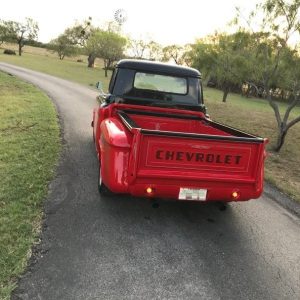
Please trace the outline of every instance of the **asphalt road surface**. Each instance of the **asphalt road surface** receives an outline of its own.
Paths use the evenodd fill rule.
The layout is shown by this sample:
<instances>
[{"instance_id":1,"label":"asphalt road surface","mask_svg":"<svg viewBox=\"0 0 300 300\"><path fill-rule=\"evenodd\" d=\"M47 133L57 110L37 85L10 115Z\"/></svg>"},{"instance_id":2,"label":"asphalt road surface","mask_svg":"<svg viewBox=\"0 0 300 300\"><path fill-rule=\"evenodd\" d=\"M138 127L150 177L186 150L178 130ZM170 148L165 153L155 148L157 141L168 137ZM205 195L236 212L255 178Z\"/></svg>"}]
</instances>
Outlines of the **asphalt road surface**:
<instances>
[{"instance_id":1,"label":"asphalt road surface","mask_svg":"<svg viewBox=\"0 0 300 300\"><path fill-rule=\"evenodd\" d=\"M221 211L213 204L204 204L160 201L160 208L153 208L149 200L126 197L100 198L97 189L97 160L92 141L91 121L92 109L95 105L96 91L83 86L47 75L13 66L0 62L0 68L32 83L44 90L53 100L56 106L61 120L64 148L56 178L51 184L48 198L45 203L46 216L43 229L41 245L35 250L35 254L26 273L21 279L12 299L189 299L273 299L300 299L300 221L298 217L264 195L260 199L247 202L231 204L226 211Z\"/></svg>"}]
</instances>

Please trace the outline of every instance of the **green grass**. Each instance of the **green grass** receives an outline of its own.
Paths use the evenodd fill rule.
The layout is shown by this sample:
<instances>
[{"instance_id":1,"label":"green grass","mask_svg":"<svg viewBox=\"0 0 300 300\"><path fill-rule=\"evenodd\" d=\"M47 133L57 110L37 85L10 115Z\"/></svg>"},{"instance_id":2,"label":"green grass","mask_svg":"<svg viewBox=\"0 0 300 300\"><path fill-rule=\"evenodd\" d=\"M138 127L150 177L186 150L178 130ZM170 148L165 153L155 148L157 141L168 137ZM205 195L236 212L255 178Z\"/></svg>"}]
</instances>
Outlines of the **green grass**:
<instances>
[{"instance_id":1,"label":"green grass","mask_svg":"<svg viewBox=\"0 0 300 300\"><path fill-rule=\"evenodd\" d=\"M38 241L38 234L40 230L42 215L42 203L47 194L48 183L54 175L54 167L58 159L60 148L60 141L58 121L55 108L46 95L33 86L4 73L0 72L0 101L1 105L0 116L0 242L0 299L9 299L10 295L16 284L16 279L24 270L31 253L31 246Z\"/></svg>"},{"instance_id":2,"label":"green grass","mask_svg":"<svg viewBox=\"0 0 300 300\"><path fill-rule=\"evenodd\" d=\"M95 86L96 82L101 81L105 89L107 89L110 76L110 71L107 78L104 77L103 62L97 59L95 68L87 68L87 56L81 56L70 58L66 58L63 60L59 60L58 56L49 50L26 46L24 48L24 52L21 57L19 56L4 55L2 49L0 49L0 61L9 63L38 71L55 76L73 81L90 86ZM10 45L4 48L15 49L16 45ZM76 62L79 58L84 62Z\"/></svg>"},{"instance_id":3,"label":"green grass","mask_svg":"<svg viewBox=\"0 0 300 300\"><path fill-rule=\"evenodd\" d=\"M254 98L246 98L236 94L229 94L227 103L222 103L222 94L219 90L208 88L204 89L206 105L212 118L221 122L270 139L269 150L275 142L277 129L274 114L270 106L265 100ZM86 63L86 57L82 56L80 57L84 62L78 63L76 58L70 58L60 61L55 54L46 50L32 47L24 47L24 55L21 57L13 57L5 55L0 52L0 61L4 61L8 62L71 80L86 85L92 85L98 81L102 81L105 90L107 88L109 77L105 79L102 62L99 60L95 69L88 69ZM298 171L300 164L300 149L299 145L300 137L300 122L290 130L286 138L286 142L279 154L270 151L269 156L266 162L266 178L294 198L300 201L300 179ZM291 118L300 114L300 109L298 106L291 114ZM279 103L280 109L283 114L287 104ZM15 47L14 45L9 45L9 49Z\"/></svg>"},{"instance_id":4,"label":"green grass","mask_svg":"<svg viewBox=\"0 0 300 300\"><path fill-rule=\"evenodd\" d=\"M267 113L271 113L271 108L267 101L263 99L259 98L250 98L244 97L238 94L230 93L227 102L231 102L229 103L250 111L254 110L255 111L262 111ZM205 94L204 98L210 101L216 102L220 102L222 98L222 92L216 89L206 87L205 90ZM280 102L278 103L281 113L283 113L284 112L287 106L284 102ZM295 115L299 115L300 113L300 107L296 107L293 111L294 116Z\"/></svg>"}]
</instances>

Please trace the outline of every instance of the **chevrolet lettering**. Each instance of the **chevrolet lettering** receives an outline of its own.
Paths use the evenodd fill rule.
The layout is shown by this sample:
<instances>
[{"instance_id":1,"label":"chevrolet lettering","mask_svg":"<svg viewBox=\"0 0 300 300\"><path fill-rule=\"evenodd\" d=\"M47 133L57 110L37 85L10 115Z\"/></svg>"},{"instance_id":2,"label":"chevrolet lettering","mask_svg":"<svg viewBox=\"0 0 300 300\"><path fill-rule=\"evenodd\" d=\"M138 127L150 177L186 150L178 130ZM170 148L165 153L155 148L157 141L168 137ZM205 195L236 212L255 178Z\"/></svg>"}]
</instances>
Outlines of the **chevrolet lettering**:
<instances>
[{"instance_id":1,"label":"chevrolet lettering","mask_svg":"<svg viewBox=\"0 0 300 300\"><path fill-rule=\"evenodd\" d=\"M205 162L211 163L230 164L234 164L238 165L240 161L242 156L240 155L229 155L211 154L207 154L196 152L181 152L171 151L157 150L156 153L156 158L159 160L164 160L189 161L200 162L198 163Z\"/></svg>"}]
</instances>

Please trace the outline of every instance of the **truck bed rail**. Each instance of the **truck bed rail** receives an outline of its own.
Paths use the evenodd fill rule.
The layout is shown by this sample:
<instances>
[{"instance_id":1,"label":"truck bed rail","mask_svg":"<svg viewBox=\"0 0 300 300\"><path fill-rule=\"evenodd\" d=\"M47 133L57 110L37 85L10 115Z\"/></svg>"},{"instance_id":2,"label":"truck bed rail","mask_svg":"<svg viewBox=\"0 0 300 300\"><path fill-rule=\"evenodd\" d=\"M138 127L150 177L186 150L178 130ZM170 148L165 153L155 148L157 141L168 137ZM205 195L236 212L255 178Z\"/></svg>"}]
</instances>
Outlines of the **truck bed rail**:
<instances>
[{"instance_id":1,"label":"truck bed rail","mask_svg":"<svg viewBox=\"0 0 300 300\"><path fill-rule=\"evenodd\" d=\"M226 126L220 123L205 119L200 117L194 116L187 116L175 114L169 114L148 112L135 110L131 110L121 111L116 112L120 118L125 125L130 131L135 128L136 129L140 129L142 134L151 135L170 136L177 137L198 139L213 140L219 140L236 142L255 143L264 143L265 141L263 138L254 136L244 132L231 127ZM231 136L212 135L206 134L191 133L187 133L172 131L154 130L141 128L131 119L128 113L155 116L153 115L174 118L180 118L198 120L207 122L211 126L219 129L225 132L232 134Z\"/></svg>"}]
</instances>

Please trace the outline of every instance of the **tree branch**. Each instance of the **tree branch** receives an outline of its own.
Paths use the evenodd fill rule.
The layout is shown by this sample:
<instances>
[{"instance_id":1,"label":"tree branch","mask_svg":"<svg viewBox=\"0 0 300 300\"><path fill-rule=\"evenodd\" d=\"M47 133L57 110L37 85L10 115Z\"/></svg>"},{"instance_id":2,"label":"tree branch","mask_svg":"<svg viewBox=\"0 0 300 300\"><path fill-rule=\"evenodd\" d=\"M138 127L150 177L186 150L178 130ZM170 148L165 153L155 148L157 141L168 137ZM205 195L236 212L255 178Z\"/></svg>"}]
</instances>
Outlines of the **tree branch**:
<instances>
[{"instance_id":1,"label":"tree branch","mask_svg":"<svg viewBox=\"0 0 300 300\"><path fill-rule=\"evenodd\" d=\"M289 129L297 123L300 122L300 116L299 116L293 120L289 123L288 124L286 127L286 131L287 130Z\"/></svg>"},{"instance_id":2,"label":"tree branch","mask_svg":"<svg viewBox=\"0 0 300 300\"><path fill-rule=\"evenodd\" d=\"M271 95L270 94L269 89L268 87L267 95L268 101L270 105L274 111L278 126L279 127L281 127L282 121L280 114L278 105L271 99Z\"/></svg>"},{"instance_id":3,"label":"tree branch","mask_svg":"<svg viewBox=\"0 0 300 300\"><path fill-rule=\"evenodd\" d=\"M288 15L284 7L284 1L281 1L279 0L278 3L280 7L283 12L283 13L287 20L289 28L290 28L290 23Z\"/></svg>"},{"instance_id":4,"label":"tree branch","mask_svg":"<svg viewBox=\"0 0 300 300\"><path fill-rule=\"evenodd\" d=\"M286 124L288 120L290 113L295 106L296 106L299 101L300 103L300 99L296 97L295 93L293 93L293 95L294 99L288 107L286 111L284 116L283 123Z\"/></svg>"}]
</instances>

